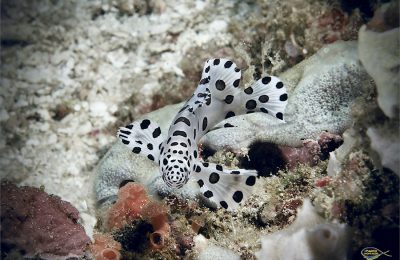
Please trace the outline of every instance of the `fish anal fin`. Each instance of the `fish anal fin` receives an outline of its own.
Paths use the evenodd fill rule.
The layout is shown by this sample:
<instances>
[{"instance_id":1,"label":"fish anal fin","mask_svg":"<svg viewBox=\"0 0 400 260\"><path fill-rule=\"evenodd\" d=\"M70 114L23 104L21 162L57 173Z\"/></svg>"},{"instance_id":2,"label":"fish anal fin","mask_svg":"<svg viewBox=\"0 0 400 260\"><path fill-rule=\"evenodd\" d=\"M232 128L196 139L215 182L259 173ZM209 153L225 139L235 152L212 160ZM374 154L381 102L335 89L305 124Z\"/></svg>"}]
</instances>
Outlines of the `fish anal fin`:
<instances>
[{"instance_id":1,"label":"fish anal fin","mask_svg":"<svg viewBox=\"0 0 400 260\"><path fill-rule=\"evenodd\" d=\"M256 182L257 172L254 170L246 170L242 169L232 170L223 169L223 167L219 165L211 163L197 163L196 167L192 174L199 184L201 193L208 199L217 204L218 207L222 207L228 210L234 210L249 197Z\"/></svg>"}]
</instances>

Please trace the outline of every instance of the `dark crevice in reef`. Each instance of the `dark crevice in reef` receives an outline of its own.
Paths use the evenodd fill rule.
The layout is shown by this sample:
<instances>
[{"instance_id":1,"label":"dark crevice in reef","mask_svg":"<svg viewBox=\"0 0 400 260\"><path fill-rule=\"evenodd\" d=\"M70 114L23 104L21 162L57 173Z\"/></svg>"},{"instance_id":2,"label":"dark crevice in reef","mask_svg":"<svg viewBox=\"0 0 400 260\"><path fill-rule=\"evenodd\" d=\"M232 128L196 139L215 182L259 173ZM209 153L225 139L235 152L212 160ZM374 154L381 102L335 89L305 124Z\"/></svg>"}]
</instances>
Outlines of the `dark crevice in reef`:
<instances>
[{"instance_id":1,"label":"dark crevice in reef","mask_svg":"<svg viewBox=\"0 0 400 260\"><path fill-rule=\"evenodd\" d=\"M392 259L399 259L399 243L400 239L399 234L399 218L398 214L399 208L399 178L394 172L384 167L381 171L372 169L370 178L365 185L366 191L363 193L368 194L368 203L358 205L345 200L344 205L346 214L341 218L356 230L360 230L364 233L359 234L365 241L359 245L354 251L353 259L359 259L359 253L364 247L372 246L384 251L389 251L389 255L392 255ZM378 187L385 187L384 189L376 188Z\"/></svg>"},{"instance_id":2,"label":"dark crevice in reef","mask_svg":"<svg viewBox=\"0 0 400 260\"><path fill-rule=\"evenodd\" d=\"M132 252L142 253L147 248L148 242L148 234L154 231L152 226L150 223L143 221L139 221L126 226L123 229L119 230L113 234L115 240L121 243L122 248L127 251Z\"/></svg>"},{"instance_id":3,"label":"dark crevice in reef","mask_svg":"<svg viewBox=\"0 0 400 260\"><path fill-rule=\"evenodd\" d=\"M209 157L213 156L216 152L217 151L213 149L208 146L203 146L200 154L201 158L205 159L205 160Z\"/></svg>"},{"instance_id":4,"label":"dark crevice in reef","mask_svg":"<svg viewBox=\"0 0 400 260\"><path fill-rule=\"evenodd\" d=\"M372 17L374 13L376 6L377 6L379 2L380 4L390 2L390 0L341 0L340 3L342 10L343 10L349 14L351 14L354 10L359 9L360 12L365 21Z\"/></svg>"},{"instance_id":5,"label":"dark crevice in reef","mask_svg":"<svg viewBox=\"0 0 400 260\"><path fill-rule=\"evenodd\" d=\"M240 168L250 169L254 169L258 171L258 175L265 177L269 176L276 175L279 170L285 168L286 163L283 158L282 152L276 144L265 142L258 141L251 144L249 148L248 156L243 158L240 163Z\"/></svg>"},{"instance_id":6,"label":"dark crevice in reef","mask_svg":"<svg viewBox=\"0 0 400 260\"><path fill-rule=\"evenodd\" d=\"M29 42L21 40L9 39L2 39L1 42L1 46L4 47L10 47L17 46L24 47L30 44Z\"/></svg>"},{"instance_id":7,"label":"dark crevice in reef","mask_svg":"<svg viewBox=\"0 0 400 260\"><path fill-rule=\"evenodd\" d=\"M120 183L119 188L120 188L124 187L127 183L134 182L134 180L128 179L129 180L124 180Z\"/></svg>"}]
</instances>

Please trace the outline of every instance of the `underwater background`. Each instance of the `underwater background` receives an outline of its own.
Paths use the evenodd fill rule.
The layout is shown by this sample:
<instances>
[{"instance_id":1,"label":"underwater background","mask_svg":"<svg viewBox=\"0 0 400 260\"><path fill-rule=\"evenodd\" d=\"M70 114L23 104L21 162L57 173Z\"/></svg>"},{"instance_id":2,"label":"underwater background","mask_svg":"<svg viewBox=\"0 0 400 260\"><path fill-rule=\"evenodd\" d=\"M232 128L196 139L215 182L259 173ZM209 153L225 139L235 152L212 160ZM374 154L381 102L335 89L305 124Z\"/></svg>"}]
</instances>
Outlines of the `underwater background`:
<instances>
[{"instance_id":1,"label":"underwater background","mask_svg":"<svg viewBox=\"0 0 400 260\"><path fill-rule=\"evenodd\" d=\"M1 259L349 259L399 259L399 185L400 163L399 110L400 56L399 1L245 0L220 1L216 0L125 0L61 1L57 0L9 1L1 1L0 156L0 173ZM190 181L181 189L172 189L163 181L156 163L127 149L115 136L119 127L148 118L157 123L165 134L184 103L196 91L206 61L215 58L228 58L242 71L239 89L246 89L269 75L277 77L285 84L287 104L282 121L266 113L254 113L228 118L209 130L198 142L198 152L202 162L219 164L230 170L240 169L257 170L257 177L252 194L236 211L225 210L209 200L196 182Z\"/></svg>"}]
</instances>

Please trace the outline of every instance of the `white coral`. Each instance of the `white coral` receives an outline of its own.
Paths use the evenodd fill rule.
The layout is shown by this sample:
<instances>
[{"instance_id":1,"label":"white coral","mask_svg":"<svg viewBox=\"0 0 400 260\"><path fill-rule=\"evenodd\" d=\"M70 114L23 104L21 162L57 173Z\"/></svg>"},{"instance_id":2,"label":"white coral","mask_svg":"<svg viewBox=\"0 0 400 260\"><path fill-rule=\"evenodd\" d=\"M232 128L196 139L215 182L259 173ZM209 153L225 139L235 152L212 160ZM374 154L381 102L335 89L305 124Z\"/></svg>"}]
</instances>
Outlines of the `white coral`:
<instances>
[{"instance_id":1,"label":"white coral","mask_svg":"<svg viewBox=\"0 0 400 260\"><path fill-rule=\"evenodd\" d=\"M400 31L399 27L382 32L377 32L367 29L369 28L365 25L360 28L359 35L358 48L360 60L367 71L372 77L376 83L378 94L378 104L387 117L393 118L397 116L399 112L400 84L400 73L399 69L400 65L399 39ZM383 15L390 6L390 4L384 4L377 12Z\"/></svg>"},{"instance_id":2,"label":"white coral","mask_svg":"<svg viewBox=\"0 0 400 260\"><path fill-rule=\"evenodd\" d=\"M269 259L273 260L288 259L315 259L347 259L347 251L349 244L349 233L346 224L331 223L326 221L316 213L310 201L305 199L302 207L298 212L296 220L287 229L264 236L261 240L262 248L256 255L257 259Z\"/></svg>"},{"instance_id":3,"label":"white coral","mask_svg":"<svg viewBox=\"0 0 400 260\"><path fill-rule=\"evenodd\" d=\"M371 148L376 151L379 155L381 161L381 165L392 170L400 176L400 160L399 156L400 152L400 139L398 133L390 133L386 128L380 128L370 127L367 131L367 135L369 136L371 143Z\"/></svg>"}]
</instances>

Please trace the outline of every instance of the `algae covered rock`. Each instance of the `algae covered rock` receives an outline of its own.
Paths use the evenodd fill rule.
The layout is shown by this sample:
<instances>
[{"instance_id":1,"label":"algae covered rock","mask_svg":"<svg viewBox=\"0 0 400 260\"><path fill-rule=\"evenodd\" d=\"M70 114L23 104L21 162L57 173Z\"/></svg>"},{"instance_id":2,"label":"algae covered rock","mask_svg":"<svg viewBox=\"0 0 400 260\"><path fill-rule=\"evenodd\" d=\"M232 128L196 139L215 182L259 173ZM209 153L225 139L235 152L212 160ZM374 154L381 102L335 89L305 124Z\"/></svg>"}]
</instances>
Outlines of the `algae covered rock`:
<instances>
[{"instance_id":1,"label":"algae covered rock","mask_svg":"<svg viewBox=\"0 0 400 260\"><path fill-rule=\"evenodd\" d=\"M39 189L32 187L18 187L13 184L7 183L1 183L1 202L0 206L1 226L1 244L2 254L1 259L6 254L15 251L19 252L26 257L40 256L41 258L52 259L59 259L71 257L83 256L87 245L91 242L84 229L78 222L79 216L79 211L69 203L60 199L59 197L50 195Z\"/></svg>"}]
</instances>

